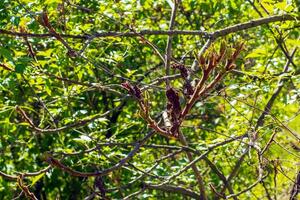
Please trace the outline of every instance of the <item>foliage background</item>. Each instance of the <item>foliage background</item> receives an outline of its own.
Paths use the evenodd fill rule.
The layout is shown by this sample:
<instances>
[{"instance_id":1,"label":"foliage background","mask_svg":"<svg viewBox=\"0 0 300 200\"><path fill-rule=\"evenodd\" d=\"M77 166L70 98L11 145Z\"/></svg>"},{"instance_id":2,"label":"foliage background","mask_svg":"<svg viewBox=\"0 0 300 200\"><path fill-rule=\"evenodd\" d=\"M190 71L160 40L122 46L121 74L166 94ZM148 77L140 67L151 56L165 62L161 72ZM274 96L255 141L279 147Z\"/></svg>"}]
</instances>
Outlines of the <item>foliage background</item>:
<instances>
[{"instance_id":1,"label":"foliage background","mask_svg":"<svg viewBox=\"0 0 300 200\"><path fill-rule=\"evenodd\" d=\"M20 173L36 172L47 167L47 155L52 155L66 165L77 171L92 172L106 169L120 162L150 130L138 113L138 103L119 86L126 78L142 87L148 86L165 75L164 64L149 45L140 37L92 37L94 33L109 32L125 32L147 30L168 30L171 13L171 1L144 1L48 0L44 1L20 0L1 0L0 5L0 64L0 138L0 168L3 173L18 177ZM260 180L254 187L240 194L239 199L288 199L299 169L299 122L300 69L299 64L299 20L281 21L234 33L215 41L216 49L223 40L229 46L245 41L245 47L236 63L236 69L227 75L209 97L197 102L181 129L196 157L206 150L209 146L228 139L256 131L260 134L255 144L260 150L265 147L272 134L276 134L265 154L263 162L258 160L257 152L254 147L248 152L230 183L236 194ZM137 199L180 199L191 198L179 192L143 188L143 184L156 185L177 172L190 162L178 141L154 134L127 164L100 178L92 177L87 178L75 177L56 167L49 168L47 172L25 177L24 182L38 199L87 199L92 198L123 199L135 193ZM295 1L201 1L187 0L178 3L174 30L200 30L211 32L258 18L289 13L299 18L299 3ZM220 192L224 184L214 168L228 178L234 167L249 145L250 139L246 136L212 150L205 159L196 163L203 177L209 199L219 198L209 185ZM172 57L178 61L182 61L188 68L192 65L194 58L206 41L205 37L192 35L175 35L172 41L173 47ZM70 47L81 54L74 57L56 37L30 35L23 37L6 33L2 31L42 34L50 32L41 22L42 11L48 13L50 23L58 34L87 36L83 38L64 38ZM162 111L166 110L165 83L161 82L145 90L151 102L151 115L159 121ZM189 169L170 181L170 185L187 189L199 194L197 184L193 170ZM11 199L18 196L22 190L16 179L9 180L4 175L0 180L0 199ZM144 35L145 39L155 45L163 55L167 44L167 35ZM68 126L61 131L46 133L35 130L21 115L16 106L25 111L35 126L45 130ZM256 129L259 117L280 85L270 113L265 116L264 123ZM262 180L258 179L258 164L262 164L267 176ZM293 49L296 49L286 72L282 71ZM172 85L178 89L182 87L182 79L172 79ZM90 122L80 124L84 119ZM74 127L67 127L71 124L78 124ZM171 75L179 72L171 70ZM24 191L20 198L25 198ZM92 151L84 153L88 148ZM225 190L225 195L231 194Z\"/></svg>"}]
</instances>

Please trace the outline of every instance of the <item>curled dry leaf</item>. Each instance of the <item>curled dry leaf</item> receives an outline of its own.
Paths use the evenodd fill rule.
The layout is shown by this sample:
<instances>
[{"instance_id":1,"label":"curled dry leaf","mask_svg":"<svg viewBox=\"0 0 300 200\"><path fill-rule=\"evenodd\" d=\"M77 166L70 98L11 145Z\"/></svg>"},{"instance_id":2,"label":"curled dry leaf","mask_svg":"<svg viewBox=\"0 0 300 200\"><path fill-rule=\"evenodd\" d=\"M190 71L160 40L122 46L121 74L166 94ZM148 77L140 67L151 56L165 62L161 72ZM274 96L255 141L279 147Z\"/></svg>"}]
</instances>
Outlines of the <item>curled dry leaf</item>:
<instances>
[{"instance_id":1,"label":"curled dry leaf","mask_svg":"<svg viewBox=\"0 0 300 200\"><path fill-rule=\"evenodd\" d=\"M183 93L188 96L192 95L194 93L194 89L190 82L186 81L183 87Z\"/></svg>"},{"instance_id":2,"label":"curled dry leaf","mask_svg":"<svg viewBox=\"0 0 300 200\"><path fill-rule=\"evenodd\" d=\"M170 105L169 105L173 112L177 115L179 115L181 111L180 101L179 100L179 96L177 92L172 88L169 88L166 92L166 94L168 101Z\"/></svg>"},{"instance_id":3,"label":"curled dry leaf","mask_svg":"<svg viewBox=\"0 0 300 200\"><path fill-rule=\"evenodd\" d=\"M168 101L167 107L168 111L168 114L172 125L171 126L169 130L170 134L174 136L174 137L178 137L180 124L179 120L181 112L181 108L178 94L173 88L169 88L166 92L166 94Z\"/></svg>"},{"instance_id":4,"label":"curled dry leaf","mask_svg":"<svg viewBox=\"0 0 300 200\"><path fill-rule=\"evenodd\" d=\"M187 68L182 64L174 64L173 63L172 68L177 69L179 70L182 78L185 79L187 78L189 74Z\"/></svg>"}]
</instances>

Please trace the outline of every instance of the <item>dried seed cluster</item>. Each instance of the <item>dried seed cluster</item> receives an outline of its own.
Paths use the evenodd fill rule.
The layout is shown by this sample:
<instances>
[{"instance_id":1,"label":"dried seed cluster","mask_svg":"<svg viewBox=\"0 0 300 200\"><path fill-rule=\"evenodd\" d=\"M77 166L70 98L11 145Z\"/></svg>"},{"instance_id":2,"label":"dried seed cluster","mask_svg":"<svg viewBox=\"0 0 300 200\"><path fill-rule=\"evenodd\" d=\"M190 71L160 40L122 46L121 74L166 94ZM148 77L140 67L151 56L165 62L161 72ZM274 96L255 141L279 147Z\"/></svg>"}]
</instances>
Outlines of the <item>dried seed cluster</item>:
<instances>
[{"instance_id":1,"label":"dried seed cluster","mask_svg":"<svg viewBox=\"0 0 300 200\"><path fill-rule=\"evenodd\" d=\"M150 117L149 112L150 107L148 102L143 98L143 94L138 86L130 84L129 82L125 82L120 85L129 92L128 93L138 101L140 106L140 113L144 120L148 122L148 126L152 128L156 131L162 135L169 137L178 138L181 124L186 116L189 112L197 100L203 95L207 93L218 84L227 72L236 67L234 63L243 48L243 44L238 45L233 53L228 53L225 44L222 44L219 51L217 52L213 50L207 55L198 57L197 59L202 71L202 75L201 80L200 79L194 88L189 81L190 72L187 67L182 64L173 64L172 68L180 71L181 77L184 81L182 90L186 100L184 107L182 108L180 100L179 92L175 89L169 86L166 91L167 103L167 117L169 118L168 122L169 126L161 128L154 120ZM208 81L212 71L221 63L225 63L224 66L215 76L212 81Z\"/></svg>"}]
</instances>

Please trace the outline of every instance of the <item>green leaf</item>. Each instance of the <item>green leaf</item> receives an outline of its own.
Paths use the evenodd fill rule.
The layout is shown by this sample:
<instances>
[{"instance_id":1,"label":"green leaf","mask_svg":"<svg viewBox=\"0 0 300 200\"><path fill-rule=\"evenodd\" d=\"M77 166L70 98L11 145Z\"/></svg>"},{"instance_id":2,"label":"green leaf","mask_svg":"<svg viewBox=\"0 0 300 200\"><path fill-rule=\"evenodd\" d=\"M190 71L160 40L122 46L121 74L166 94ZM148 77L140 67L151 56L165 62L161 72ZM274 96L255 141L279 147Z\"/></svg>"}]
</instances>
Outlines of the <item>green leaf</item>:
<instances>
[{"instance_id":1,"label":"green leaf","mask_svg":"<svg viewBox=\"0 0 300 200\"><path fill-rule=\"evenodd\" d=\"M88 142L90 142L92 139L89 137L85 135L82 135L78 138L74 138L73 140L78 143L84 145Z\"/></svg>"},{"instance_id":2,"label":"green leaf","mask_svg":"<svg viewBox=\"0 0 300 200\"><path fill-rule=\"evenodd\" d=\"M0 48L0 55L1 55L7 59L8 60L12 62L13 62L13 58L12 53L11 51L5 48L1 47Z\"/></svg>"},{"instance_id":3,"label":"green leaf","mask_svg":"<svg viewBox=\"0 0 300 200\"><path fill-rule=\"evenodd\" d=\"M134 73L138 71L139 70L134 70L126 69L127 73L126 74L127 77L131 77Z\"/></svg>"},{"instance_id":4,"label":"green leaf","mask_svg":"<svg viewBox=\"0 0 300 200\"><path fill-rule=\"evenodd\" d=\"M39 51L37 54L38 56L51 57L51 55L54 50L55 49L50 49L43 51Z\"/></svg>"},{"instance_id":5,"label":"green leaf","mask_svg":"<svg viewBox=\"0 0 300 200\"><path fill-rule=\"evenodd\" d=\"M22 63L18 63L20 64L16 64L15 69L16 72L21 74L24 73L25 69L26 69L26 65Z\"/></svg>"},{"instance_id":6,"label":"green leaf","mask_svg":"<svg viewBox=\"0 0 300 200\"><path fill-rule=\"evenodd\" d=\"M49 79L46 79L45 84L45 90L50 97L52 95L51 84Z\"/></svg>"},{"instance_id":7,"label":"green leaf","mask_svg":"<svg viewBox=\"0 0 300 200\"><path fill-rule=\"evenodd\" d=\"M31 186L35 185L35 183L41 179L45 174L46 173L42 173L34 177L31 181Z\"/></svg>"},{"instance_id":8,"label":"green leaf","mask_svg":"<svg viewBox=\"0 0 300 200\"><path fill-rule=\"evenodd\" d=\"M257 49L256 49L246 56L245 58L254 58L261 57L267 55L267 51L265 49L259 48Z\"/></svg>"}]
</instances>

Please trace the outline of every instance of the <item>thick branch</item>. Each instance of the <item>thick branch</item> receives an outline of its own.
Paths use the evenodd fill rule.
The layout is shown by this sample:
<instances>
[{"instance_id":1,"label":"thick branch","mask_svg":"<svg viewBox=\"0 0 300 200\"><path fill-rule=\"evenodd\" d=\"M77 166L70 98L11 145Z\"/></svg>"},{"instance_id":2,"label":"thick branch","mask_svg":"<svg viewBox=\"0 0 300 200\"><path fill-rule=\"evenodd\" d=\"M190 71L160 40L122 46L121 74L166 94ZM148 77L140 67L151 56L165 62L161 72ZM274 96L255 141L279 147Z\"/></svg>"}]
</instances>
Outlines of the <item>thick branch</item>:
<instances>
[{"instance_id":1,"label":"thick branch","mask_svg":"<svg viewBox=\"0 0 300 200\"><path fill-rule=\"evenodd\" d=\"M205 190L205 186L203 180L203 179L195 163L191 164L192 170L193 170L197 180L199 186L200 194L200 198L201 200L205 200L207 199ZM188 146L188 144L185 138L185 137L181 131L179 133L179 138L182 145L187 146ZM191 152L186 151L187 156L190 162L192 163L193 161L193 157L191 153Z\"/></svg>"},{"instance_id":2,"label":"thick branch","mask_svg":"<svg viewBox=\"0 0 300 200\"><path fill-rule=\"evenodd\" d=\"M278 15L267 17L249 21L249 22L242 23L235 25L219 30L215 31L212 35L213 38L217 38L225 36L232 33L252 28L266 24L276 22L291 21L299 19L299 17L295 17L290 15L284 14L286 15Z\"/></svg>"},{"instance_id":3,"label":"thick branch","mask_svg":"<svg viewBox=\"0 0 300 200\"><path fill-rule=\"evenodd\" d=\"M214 39L215 38L222 37L229 34L240 31L270 23L288 21L294 21L300 18L300 17L296 17L286 14L282 15L278 15L262 18L239 24L222 29L218 30L213 33L209 33L204 31L176 30L143 30L136 32L112 32L114 31L96 33L92 34L79 35L61 34L60 36L64 38L68 38L86 40L93 36L96 38L109 37L137 37L141 35L195 35L202 36L209 39L212 35ZM54 37L54 35L50 33L42 34L29 33L21 32L17 32L1 29L0 30L0 34L23 37L25 36L28 37L45 38Z\"/></svg>"},{"instance_id":4,"label":"thick branch","mask_svg":"<svg viewBox=\"0 0 300 200\"><path fill-rule=\"evenodd\" d=\"M122 159L115 165L111 167L101 171L93 172L80 172L73 169L63 164L59 161L51 156L48 156L48 158L46 160L51 166L56 167L68 173L73 176L82 177L101 176L102 176L106 175L115 170L118 169L124 165L137 153L141 146L143 146L146 141L152 137L155 133L154 131L150 131L141 141L137 142L134 148L126 157Z\"/></svg>"},{"instance_id":5,"label":"thick branch","mask_svg":"<svg viewBox=\"0 0 300 200\"><path fill-rule=\"evenodd\" d=\"M21 175L24 177L30 177L37 176L43 173L48 172L51 168L51 166L49 166L39 171L35 172L26 172L24 173L18 172L15 173ZM18 176L12 175L7 174L1 171L0 172L0 176L8 180L12 181L16 181L18 178Z\"/></svg>"}]
</instances>

